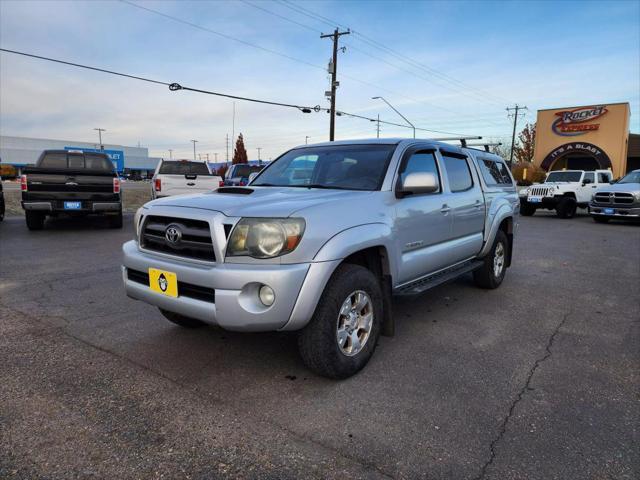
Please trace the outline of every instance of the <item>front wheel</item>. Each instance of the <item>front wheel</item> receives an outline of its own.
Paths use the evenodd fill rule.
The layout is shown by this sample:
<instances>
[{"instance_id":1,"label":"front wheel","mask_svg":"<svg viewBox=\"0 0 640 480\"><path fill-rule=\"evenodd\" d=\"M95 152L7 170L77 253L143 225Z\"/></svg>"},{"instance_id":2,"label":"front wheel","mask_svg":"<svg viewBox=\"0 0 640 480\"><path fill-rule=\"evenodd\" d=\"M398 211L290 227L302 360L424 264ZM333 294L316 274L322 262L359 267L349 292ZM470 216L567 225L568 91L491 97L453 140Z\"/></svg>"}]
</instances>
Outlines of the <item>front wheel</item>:
<instances>
[{"instance_id":1,"label":"front wheel","mask_svg":"<svg viewBox=\"0 0 640 480\"><path fill-rule=\"evenodd\" d=\"M500 286L506 273L509 244L507 236L501 229L497 233L491 250L483 260L483 266L473 272L474 280L477 286L487 289L494 289Z\"/></svg>"},{"instance_id":2,"label":"front wheel","mask_svg":"<svg viewBox=\"0 0 640 480\"><path fill-rule=\"evenodd\" d=\"M520 209L520 214L523 216L533 216L537 208L529 204L521 204Z\"/></svg>"},{"instance_id":3,"label":"front wheel","mask_svg":"<svg viewBox=\"0 0 640 480\"><path fill-rule=\"evenodd\" d=\"M309 324L300 332L298 342L300 354L306 366L320 375L331 378L340 379L352 376L365 366L374 352L380 333L383 315L382 291L379 280L370 270L358 265L343 264L335 271L326 287Z\"/></svg>"},{"instance_id":4,"label":"front wheel","mask_svg":"<svg viewBox=\"0 0 640 480\"><path fill-rule=\"evenodd\" d=\"M569 219L574 217L577 209L577 205L576 200L570 197L565 197L560 200L556 208L556 213L559 218Z\"/></svg>"}]
</instances>

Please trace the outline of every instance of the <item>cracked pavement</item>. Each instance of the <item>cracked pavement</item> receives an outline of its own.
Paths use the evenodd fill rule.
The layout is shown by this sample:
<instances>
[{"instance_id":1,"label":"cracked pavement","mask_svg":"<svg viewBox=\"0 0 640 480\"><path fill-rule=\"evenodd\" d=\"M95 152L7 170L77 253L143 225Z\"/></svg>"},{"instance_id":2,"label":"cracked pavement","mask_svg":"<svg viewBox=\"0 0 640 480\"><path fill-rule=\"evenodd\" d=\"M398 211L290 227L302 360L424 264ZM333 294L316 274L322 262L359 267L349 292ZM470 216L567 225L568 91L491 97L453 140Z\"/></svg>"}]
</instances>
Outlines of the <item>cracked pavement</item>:
<instances>
[{"instance_id":1,"label":"cracked pavement","mask_svg":"<svg viewBox=\"0 0 640 480\"><path fill-rule=\"evenodd\" d=\"M357 376L340 383L320 378L306 371L297 354L294 334L240 334L213 328L186 331L169 323L152 307L124 297L119 268L121 243L131 238L130 217L123 232L103 228L99 219L85 223L63 219L50 222L43 232L28 232L22 217L7 218L0 229L0 478L340 478L517 479L630 479L639 477L640 376L640 226L620 224L597 225L585 215L567 221L543 214L520 220L513 266L498 291L478 290L467 276L415 298L394 301L396 336L382 339L369 366Z\"/></svg>"}]
</instances>

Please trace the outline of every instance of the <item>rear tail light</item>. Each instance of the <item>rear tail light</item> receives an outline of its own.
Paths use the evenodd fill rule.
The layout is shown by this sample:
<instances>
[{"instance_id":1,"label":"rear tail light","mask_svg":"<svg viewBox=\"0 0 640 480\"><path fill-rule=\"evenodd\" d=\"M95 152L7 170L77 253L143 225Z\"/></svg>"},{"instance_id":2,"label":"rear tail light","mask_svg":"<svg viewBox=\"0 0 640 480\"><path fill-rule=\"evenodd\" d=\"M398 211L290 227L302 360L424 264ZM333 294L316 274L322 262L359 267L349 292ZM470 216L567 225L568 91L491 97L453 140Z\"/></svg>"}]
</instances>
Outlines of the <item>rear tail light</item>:
<instances>
[{"instance_id":1,"label":"rear tail light","mask_svg":"<svg viewBox=\"0 0 640 480\"><path fill-rule=\"evenodd\" d=\"M241 186L246 186L246 182L244 181L240 181L239 184Z\"/></svg>"},{"instance_id":2,"label":"rear tail light","mask_svg":"<svg viewBox=\"0 0 640 480\"><path fill-rule=\"evenodd\" d=\"M219 187L224 187L225 184L223 180L220 180L219 183Z\"/></svg>"},{"instance_id":3,"label":"rear tail light","mask_svg":"<svg viewBox=\"0 0 640 480\"><path fill-rule=\"evenodd\" d=\"M113 193L120 193L120 187L121 187L119 178L114 178L113 181Z\"/></svg>"},{"instance_id":4,"label":"rear tail light","mask_svg":"<svg viewBox=\"0 0 640 480\"><path fill-rule=\"evenodd\" d=\"M156 192L160 192L161 190L161 179L157 178L156 178L154 182L155 190Z\"/></svg>"},{"instance_id":5,"label":"rear tail light","mask_svg":"<svg viewBox=\"0 0 640 480\"><path fill-rule=\"evenodd\" d=\"M27 180L27 175L22 175L21 178L21 191L28 191Z\"/></svg>"}]
</instances>

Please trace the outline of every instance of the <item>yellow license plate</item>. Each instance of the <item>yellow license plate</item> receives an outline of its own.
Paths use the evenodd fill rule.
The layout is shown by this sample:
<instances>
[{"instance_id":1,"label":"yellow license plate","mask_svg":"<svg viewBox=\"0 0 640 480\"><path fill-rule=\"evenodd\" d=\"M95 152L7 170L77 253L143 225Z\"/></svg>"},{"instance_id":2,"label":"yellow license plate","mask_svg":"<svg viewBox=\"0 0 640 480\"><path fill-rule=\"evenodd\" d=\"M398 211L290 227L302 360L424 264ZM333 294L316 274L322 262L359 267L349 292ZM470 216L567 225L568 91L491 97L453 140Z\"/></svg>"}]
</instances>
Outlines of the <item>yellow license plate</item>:
<instances>
[{"instance_id":1,"label":"yellow license plate","mask_svg":"<svg viewBox=\"0 0 640 480\"><path fill-rule=\"evenodd\" d=\"M175 273L152 268L149 268L149 285L152 291L173 297L178 297L178 283L177 276Z\"/></svg>"}]
</instances>

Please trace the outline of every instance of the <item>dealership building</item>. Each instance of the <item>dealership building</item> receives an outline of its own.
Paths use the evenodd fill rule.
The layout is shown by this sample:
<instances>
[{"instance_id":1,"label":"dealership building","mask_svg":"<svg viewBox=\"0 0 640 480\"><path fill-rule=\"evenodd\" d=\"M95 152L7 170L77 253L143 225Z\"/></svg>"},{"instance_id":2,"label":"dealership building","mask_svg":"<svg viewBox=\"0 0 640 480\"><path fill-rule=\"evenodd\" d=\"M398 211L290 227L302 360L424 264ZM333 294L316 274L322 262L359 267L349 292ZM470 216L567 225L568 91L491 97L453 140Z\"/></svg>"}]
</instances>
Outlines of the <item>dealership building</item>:
<instances>
[{"instance_id":1,"label":"dealership building","mask_svg":"<svg viewBox=\"0 0 640 480\"><path fill-rule=\"evenodd\" d=\"M611 169L615 178L619 177L631 170L640 169L640 135L629 133L630 112L629 103L615 103L539 110L537 113L534 164L548 171L567 169L584 170Z\"/></svg>"},{"instance_id":2,"label":"dealership building","mask_svg":"<svg viewBox=\"0 0 640 480\"><path fill-rule=\"evenodd\" d=\"M16 168L19 174L23 167L35 164L42 152L50 149L67 150L100 151L101 146L95 143L72 140L60 140L7 136L1 135L0 140L0 160L3 165L10 165ZM125 175L132 174L144 177L152 174L161 158L156 157L149 157L148 149L144 147L134 147L110 144L103 144L103 151L109 156L118 172Z\"/></svg>"}]
</instances>

